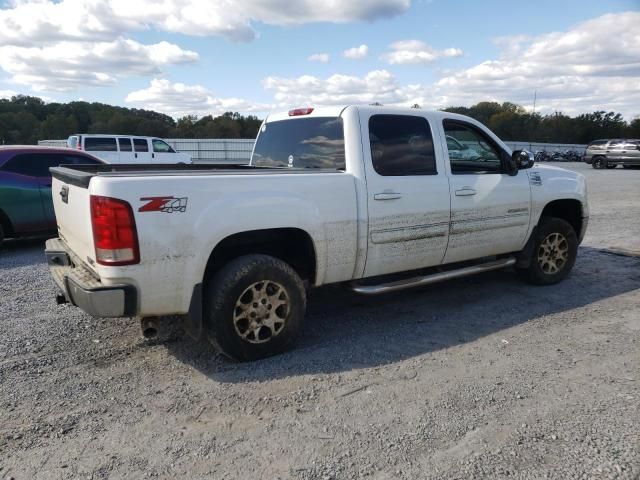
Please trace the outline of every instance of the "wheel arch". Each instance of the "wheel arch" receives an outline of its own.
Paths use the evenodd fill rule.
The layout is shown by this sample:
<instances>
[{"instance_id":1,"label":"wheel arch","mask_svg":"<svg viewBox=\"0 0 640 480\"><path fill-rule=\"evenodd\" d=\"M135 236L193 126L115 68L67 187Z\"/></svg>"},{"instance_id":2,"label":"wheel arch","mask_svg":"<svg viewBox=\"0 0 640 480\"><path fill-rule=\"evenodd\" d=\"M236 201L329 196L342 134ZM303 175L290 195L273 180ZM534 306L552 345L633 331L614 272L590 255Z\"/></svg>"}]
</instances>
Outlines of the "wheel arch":
<instances>
[{"instance_id":1,"label":"wheel arch","mask_svg":"<svg viewBox=\"0 0 640 480\"><path fill-rule=\"evenodd\" d=\"M231 234L220 241L209 255L205 270L204 281L230 261L243 255L256 254L263 254L275 257L289 264L306 283L316 284L317 266L317 256L313 240L309 233L299 228L272 228L247 231Z\"/></svg>"},{"instance_id":2,"label":"wheel arch","mask_svg":"<svg viewBox=\"0 0 640 480\"><path fill-rule=\"evenodd\" d=\"M568 222L573 228L579 239L583 228L584 219L583 206L579 200L575 199L559 199L547 203L541 213L538 224L543 217L554 217L562 219Z\"/></svg>"}]
</instances>

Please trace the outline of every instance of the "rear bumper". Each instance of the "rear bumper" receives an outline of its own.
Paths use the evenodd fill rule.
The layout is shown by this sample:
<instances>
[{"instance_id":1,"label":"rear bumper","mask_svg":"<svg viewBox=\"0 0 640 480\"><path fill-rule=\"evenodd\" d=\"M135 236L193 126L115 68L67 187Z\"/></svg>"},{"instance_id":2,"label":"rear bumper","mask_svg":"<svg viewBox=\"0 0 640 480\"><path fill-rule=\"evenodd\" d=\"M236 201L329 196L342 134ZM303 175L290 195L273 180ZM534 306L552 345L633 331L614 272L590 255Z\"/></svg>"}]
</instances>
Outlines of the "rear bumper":
<instances>
[{"instance_id":1,"label":"rear bumper","mask_svg":"<svg viewBox=\"0 0 640 480\"><path fill-rule=\"evenodd\" d=\"M137 289L131 285L103 285L97 277L83 265L81 261L68 249L63 241L58 238L47 240L45 252L50 271L54 281L65 297L66 301L80 308L87 313L95 317L128 317L136 315L137 303Z\"/></svg>"}]
</instances>

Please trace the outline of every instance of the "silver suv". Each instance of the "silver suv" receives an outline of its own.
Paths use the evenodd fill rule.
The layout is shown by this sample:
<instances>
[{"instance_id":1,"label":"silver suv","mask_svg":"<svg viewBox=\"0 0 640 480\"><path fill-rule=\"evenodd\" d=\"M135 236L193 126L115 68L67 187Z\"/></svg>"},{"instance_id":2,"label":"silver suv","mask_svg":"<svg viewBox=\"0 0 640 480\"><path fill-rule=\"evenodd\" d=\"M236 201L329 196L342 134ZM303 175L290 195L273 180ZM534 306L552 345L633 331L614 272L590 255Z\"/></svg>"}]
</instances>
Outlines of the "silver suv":
<instances>
[{"instance_id":1,"label":"silver suv","mask_svg":"<svg viewBox=\"0 0 640 480\"><path fill-rule=\"evenodd\" d=\"M596 140L592 142L587 146L583 160L587 163L592 165L596 169L601 169L606 168L610 169L614 168L618 165L623 165L624 168L640 167L640 140L636 139L613 139L609 140Z\"/></svg>"}]
</instances>

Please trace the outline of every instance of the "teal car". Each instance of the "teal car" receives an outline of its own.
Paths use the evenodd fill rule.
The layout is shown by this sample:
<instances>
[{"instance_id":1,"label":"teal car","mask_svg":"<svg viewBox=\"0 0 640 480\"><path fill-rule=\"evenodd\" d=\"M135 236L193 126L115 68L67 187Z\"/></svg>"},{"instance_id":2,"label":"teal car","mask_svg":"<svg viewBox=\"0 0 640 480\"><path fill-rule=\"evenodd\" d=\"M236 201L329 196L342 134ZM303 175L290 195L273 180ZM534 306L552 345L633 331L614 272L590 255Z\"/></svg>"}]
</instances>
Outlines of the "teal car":
<instances>
[{"instance_id":1,"label":"teal car","mask_svg":"<svg viewBox=\"0 0 640 480\"><path fill-rule=\"evenodd\" d=\"M68 164L75 165L86 164L104 164L105 162L91 155L71 149L28 146L0 147L0 245L5 238L38 235L56 232L56 222L53 206L51 190L51 175L48 168Z\"/></svg>"}]
</instances>

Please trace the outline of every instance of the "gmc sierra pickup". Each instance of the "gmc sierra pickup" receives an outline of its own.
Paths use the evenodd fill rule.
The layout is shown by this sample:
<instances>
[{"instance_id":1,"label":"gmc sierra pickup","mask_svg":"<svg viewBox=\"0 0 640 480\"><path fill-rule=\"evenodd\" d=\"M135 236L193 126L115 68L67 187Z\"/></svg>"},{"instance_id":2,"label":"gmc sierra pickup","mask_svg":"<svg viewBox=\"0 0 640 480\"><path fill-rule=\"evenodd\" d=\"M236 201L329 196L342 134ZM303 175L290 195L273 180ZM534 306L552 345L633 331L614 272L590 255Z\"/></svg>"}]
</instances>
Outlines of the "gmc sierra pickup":
<instances>
[{"instance_id":1,"label":"gmc sierra pickup","mask_svg":"<svg viewBox=\"0 0 640 480\"><path fill-rule=\"evenodd\" d=\"M59 236L47 242L46 254L53 278L61 291L57 302L69 302L96 317L140 317L144 333L153 334L157 316L179 316L190 336L205 337L227 355L240 360L252 360L279 353L291 345L302 325L308 288L342 281L361 294L376 294L511 266L532 284L553 284L568 276L588 222L585 177L557 167L534 165L530 152L509 150L491 131L473 119L452 113L368 106L349 106L341 108L300 109L269 115L260 128L249 166L181 165L159 167L139 165L76 166L52 168L54 204Z\"/></svg>"}]
</instances>

